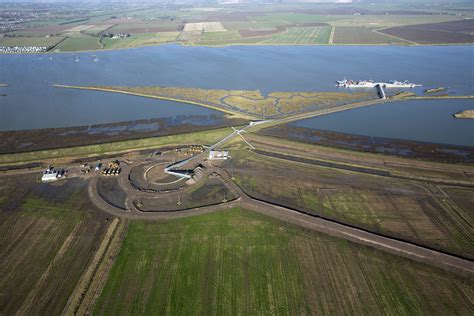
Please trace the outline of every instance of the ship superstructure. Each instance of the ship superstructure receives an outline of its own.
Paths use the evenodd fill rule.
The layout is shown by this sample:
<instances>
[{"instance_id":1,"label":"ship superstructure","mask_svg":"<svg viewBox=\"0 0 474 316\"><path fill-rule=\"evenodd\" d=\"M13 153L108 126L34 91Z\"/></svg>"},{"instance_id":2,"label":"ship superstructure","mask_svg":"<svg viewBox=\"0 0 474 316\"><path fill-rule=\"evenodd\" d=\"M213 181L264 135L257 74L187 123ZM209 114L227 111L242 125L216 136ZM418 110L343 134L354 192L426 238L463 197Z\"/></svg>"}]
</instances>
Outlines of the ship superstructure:
<instances>
[{"instance_id":1,"label":"ship superstructure","mask_svg":"<svg viewBox=\"0 0 474 316\"><path fill-rule=\"evenodd\" d=\"M357 81L344 79L344 80L337 81L336 86L340 87L353 88L374 88L378 86L385 88L413 88L421 85L422 84L417 84L406 81L401 81L393 80L386 82L376 82L372 80L361 80Z\"/></svg>"}]
</instances>

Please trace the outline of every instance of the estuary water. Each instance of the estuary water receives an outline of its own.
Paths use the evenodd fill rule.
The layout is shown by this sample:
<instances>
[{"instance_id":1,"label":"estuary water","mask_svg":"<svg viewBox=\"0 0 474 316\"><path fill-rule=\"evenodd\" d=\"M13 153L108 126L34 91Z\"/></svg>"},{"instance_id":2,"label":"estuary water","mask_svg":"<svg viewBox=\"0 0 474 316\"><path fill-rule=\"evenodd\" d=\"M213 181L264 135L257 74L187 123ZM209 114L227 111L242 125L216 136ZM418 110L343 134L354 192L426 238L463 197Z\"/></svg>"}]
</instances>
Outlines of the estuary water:
<instances>
[{"instance_id":1,"label":"estuary water","mask_svg":"<svg viewBox=\"0 0 474 316\"><path fill-rule=\"evenodd\" d=\"M321 130L326 130L351 134L375 137L400 139L465 146L474 146L474 119L454 119L453 114L466 109L474 109L473 100L465 99L457 100L415 100L395 102L369 106L298 121L290 125Z\"/></svg>"},{"instance_id":2,"label":"estuary water","mask_svg":"<svg viewBox=\"0 0 474 316\"><path fill-rule=\"evenodd\" d=\"M211 110L186 104L97 92L69 90L54 88L52 84L148 86L155 85L206 88L211 89L237 89L260 90L264 93L275 91L338 91L333 82L341 78L384 80L407 80L424 85L417 92L433 87L447 87L450 94L474 94L473 79L474 45L419 47L374 46L236 46L219 48L172 45L99 52L37 54L27 55L0 55L0 84L9 84L0 88L0 103L0 130L15 130L85 125L193 114L208 115L216 112Z\"/></svg>"}]
</instances>

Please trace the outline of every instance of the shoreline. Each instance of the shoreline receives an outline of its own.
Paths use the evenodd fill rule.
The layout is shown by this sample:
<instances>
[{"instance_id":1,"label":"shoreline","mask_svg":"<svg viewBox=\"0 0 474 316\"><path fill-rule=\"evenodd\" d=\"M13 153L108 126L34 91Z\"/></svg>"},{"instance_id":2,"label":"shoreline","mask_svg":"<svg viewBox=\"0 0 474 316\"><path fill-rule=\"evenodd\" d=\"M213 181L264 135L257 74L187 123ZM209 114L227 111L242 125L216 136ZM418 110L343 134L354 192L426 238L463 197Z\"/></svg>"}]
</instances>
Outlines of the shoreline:
<instances>
[{"instance_id":1,"label":"shoreline","mask_svg":"<svg viewBox=\"0 0 474 316\"><path fill-rule=\"evenodd\" d=\"M195 105L204 107L212 109L232 116L235 118L239 118L250 119L254 117L252 117L241 113L230 111L225 109L194 101L187 100L168 97L163 96L159 96L144 94L136 92L132 92L115 89L105 88L86 86L62 85L63 84L53 84L53 87L58 88L71 89L86 90L106 92L113 93L117 93L136 96L155 99L170 101Z\"/></svg>"},{"instance_id":2,"label":"shoreline","mask_svg":"<svg viewBox=\"0 0 474 316\"><path fill-rule=\"evenodd\" d=\"M457 113L453 114L453 117L457 119L474 119L474 110L464 110Z\"/></svg>"},{"instance_id":3,"label":"shoreline","mask_svg":"<svg viewBox=\"0 0 474 316\"><path fill-rule=\"evenodd\" d=\"M248 121L244 119L229 118L221 114L211 116L201 116L197 115L178 117L179 118L171 117L125 121L113 123L98 124L66 127L46 128L24 130L0 131L0 138L5 140L0 146L0 154L14 154L74 147L91 145L104 144L137 139L144 139L153 137L170 136L195 132L208 131L235 126L245 125ZM136 129L133 127L142 125L149 126L142 129ZM48 141L55 138L54 142Z\"/></svg>"},{"instance_id":4,"label":"shoreline","mask_svg":"<svg viewBox=\"0 0 474 316\"><path fill-rule=\"evenodd\" d=\"M236 43L218 44L214 45L210 44L188 43L178 42L165 42L160 44L144 45L130 47L114 48L109 48L88 50L66 51L51 51L27 53L0 53L0 56L5 55L39 55L62 54L72 54L92 52L107 52L152 47L157 47L169 45L177 45L187 47L198 47L217 48L236 47L243 46L248 47L252 46L259 47L277 47L286 46L290 47L293 46L298 47L302 46L317 47L352 47L356 46L365 47L436 47L459 46L473 46L474 43L443 43L421 44L372 44L368 43L364 44L363 43L355 44L313 44L309 43L305 44L282 44L274 43L276 44L254 43Z\"/></svg>"},{"instance_id":5,"label":"shoreline","mask_svg":"<svg viewBox=\"0 0 474 316\"><path fill-rule=\"evenodd\" d=\"M257 135L272 137L285 140L292 142L309 144L344 150L350 152L362 152L375 155L381 155L387 157L396 157L431 162L470 165L474 160L474 147L414 140L392 138L376 137L325 130L320 130L302 127L292 126L287 124L280 126L271 126L257 132Z\"/></svg>"}]
</instances>

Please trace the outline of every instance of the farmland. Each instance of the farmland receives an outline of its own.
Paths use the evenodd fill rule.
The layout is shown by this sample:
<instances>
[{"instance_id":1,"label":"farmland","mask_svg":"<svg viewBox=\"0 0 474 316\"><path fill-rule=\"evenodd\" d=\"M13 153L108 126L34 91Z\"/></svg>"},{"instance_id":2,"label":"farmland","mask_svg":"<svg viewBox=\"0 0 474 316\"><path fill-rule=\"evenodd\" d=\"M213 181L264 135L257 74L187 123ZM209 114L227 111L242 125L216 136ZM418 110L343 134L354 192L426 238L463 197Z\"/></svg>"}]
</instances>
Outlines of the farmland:
<instances>
[{"instance_id":1,"label":"farmland","mask_svg":"<svg viewBox=\"0 0 474 316\"><path fill-rule=\"evenodd\" d=\"M268 13L264 15L254 17L254 20L259 21L277 21L283 24L303 23L318 22L318 23L322 22L326 22L338 19L333 17L320 15L306 14L287 12L282 13Z\"/></svg>"},{"instance_id":2,"label":"farmland","mask_svg":"<svg viewBox=\"0 0 474 316\"><path fill-rule=\"evenodd\" d=\"M56 45L62 41L65 37L8 37L4 38L0 38L0 46L37 46L52 47Z\"/></svg>"},{"instance_id":3,"label":"farmland","mask_svg":"<svg viewBox=\"0 0 474 316\"><path fill-rule=\"evenodd\" d=\"M178 9L164 7L157 5L113 9L105 7L84 10L82 15L55 15L23 24L17 29L6 32L6 36L16 36L26 40L30 36L39 41L44 37L69 37L61 51L125 48L174 42L196 45L282 45L333 45L358 44L377 45L381 44L394 45L438 44L447 43L470 43L474 41L471 28L473 15L472 5L464 4L458 9L445 5L413 8L412 4L399 3L395 4L379 3L374 7L363 3L354 3L349 6L342 4L299 4L285 3L260 6L248 4L233 8L223 5L218 5ZM130 34L132 38L118 39L112 42L106 38L101 47L90 38L96 38L98 42L105 33L112 34L123 33ZM329 42L332 27L336 32L335 40ZM71 39L73 36L84 40ZM448 30L443 27L450 24Z\"/></svg>"},{"instance_id":4,"label":"farmland","mask_svg":"<svg viewBox=\"0 0 474 316\"><path fill-rule=\"evenodd\" d=\"M402 26L383 29L381 31L383 33L412 41L422 44L435 43L470 43L474 41L474 35L471 34L474 30L474 22L471 20L465 20L463 21L458 21L439 23L421 24L406 26Z\"/></svg>"},{"instance_id":5,"label":"farmland","mask_svg":"<svg viewBox=\"0 0 474 316\"><path fill-rule=\"evenodd\" d=\"M234 176L238 184L251 196L312 213L319 214L371 230L401 238L407 238L415 242L464 255L472 255L474 243L471 237L473 233L468 221L470 209L466 195L457 194L454 199L457 200L456 204L442 200L436 197L437 188L431 188L415 182L363 175L341 170L329 169L308 164L301 164L285 160L276 159L266 155L251 154L243 150L233 153L234 159L227 168Z\"/></svg>"},{"instance_id":6,"label":"farmland","mask_svg":"<svg viewBox=\"0 0 474 316\"><path fill-rule=\"evenodd\" d=\"M77 282L92 256L107 227L108 223L102 214L97 212L84 196L86 187L81 181L71 181L62 185L46 185L35 183L36 174L11 177L1 176L0 181L0 276L0 310L2 314L60 314Z\"/></svg>"},{"instance_id":7,"label":"farmland","mask_svg":"<svg viewBox=\"0 0 474 316\"><path fill-rule=\"evenodd\" d=\"M328 44L329 36L331 32L331 26L317 26L315 27L294 27L290 28L286 31L280 34L273 35L268 39L262 41L261 43L270 44Z\"/></svg>"},{"instance_id":8,"label":"farmland","mask_svg":"<svg viewBox=\"0 0 474 316\"><path fill-rule=\"evenodd\" d=\"M122 247L95 308L95 314L147 314L151 313L168 314L253 314L265 313L284 314L325 314L330 313L367 314L396 312L401 314L440 313L470 313L470 304L467 298L473 295L472 283L467 280L450 275L430 267L355 244L309 231L242 209L233 209L225 211L181 219L153 222L133 221L130 225Z\"/></svg>"},{"instance_id":9,"label":"farmland","mask_svg":"<svg viewBox=\"0 0 474 316\"><path fill-rule=\"evenodd\" d=\"M104 38L102 42L103 42L105 49L124 48L160 44L168 42L174 42L179 34L179 32L161 32L159 33L155 33L135 34L129 37L125 38L111 39L113 38Z\"/></svg>"},{"instance_id":10,"label":"farmland","mask_svg":"<svg viewBox=\"0 0 474 316\"><path fill-rule=\"evenodd\" d=\"M201 22L197 23L186 23L184 26L183 32L193 31L212 32L222 32L226 31L222 24L219 22Z\"/></svg>"},{"instance_id":11,"label":"farmland","mask_svg":"<svg viewBox=\"0 0 474 316\"><path fill-rule=\"evenodd\" d=\"M96 50L101 48L98 38L94 37L69 37L54 48L54 51L70 51L91 50Z\"/></svg>"},{"instance_id":12,"label":"farmland","mask_svg":"<svg viewBox=\"0 0 474 316\"><path fill-rule=\"evenodd\" d=\"M394 27L408 25L413 25L423 23L435 23L456 20L453 16L445 15L421 15L415 14L417 15L357 15L349 17L340 16L340 19L334 20L329 22L332 26L361 27L374 27L378 28L383 27Z\"/></svg>"},{"instance_id":13,"label":"farmland","mask_svg":"<svg viewBox=\"0 0 474 316\"><path fill-rule=\"evenodd\" d=\"M404 44L402 43L409 44L405 41L404 40L389 36L375 32L373 28L359 27L349 27L339 26L335 28L333 43L336 44Z\"/></svg>"},{"instance_id":14,"label":"farmland","mask_svg":"<svg viewBox=\"0 0 474 316\"><path fill-rule=\"evenodd\" d=\"M142 21L142 23L126 23L114 24L112 28L108 30L113 33L118 32L123 32L133 34L147 33L170 32L174 32L178 31L178 25L174 23L147 23Z\"/></svg>"},{"instance_id":15,"label":"farmland","mask_svg":"<svg viewBox=\"0 0 474 316\"><path fill-rule=\"evenodd\" d=\"M213 32L204 32L200 38L204 41L219 41L223 42L229 40L233 40L240 39L241 37L238 31L234 30L234 31Z\"/></svg>"}]
</instances>

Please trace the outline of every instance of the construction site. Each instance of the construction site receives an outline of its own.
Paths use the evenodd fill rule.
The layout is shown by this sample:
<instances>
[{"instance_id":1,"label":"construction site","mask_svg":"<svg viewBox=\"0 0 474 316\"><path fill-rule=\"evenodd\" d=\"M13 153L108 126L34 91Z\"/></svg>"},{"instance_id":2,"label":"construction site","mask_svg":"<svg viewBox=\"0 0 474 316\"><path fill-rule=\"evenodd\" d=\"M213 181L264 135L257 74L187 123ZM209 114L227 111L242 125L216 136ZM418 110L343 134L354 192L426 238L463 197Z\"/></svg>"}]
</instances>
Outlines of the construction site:
<instances>
[{"instance_id":1,"label":"construction site","mask_svg":"<svg viewBox=\"0 0 474 316\"><path fill-rule=\"evenodd\" d=\"M35 185L31 178L39 175L36 170L6 172L0 180L16 179L28 187L36 187L40 198L46 189L79 197L108 219L112 219L118 233L110 235L110 246L101 250L116 256L128 225L134 226L142 220L149 222L172 221L185 218L200 218L206 214L236 214L235 210L244 209L275 220L290 225L366 248L435 270L438 275L452 275L461 280L459 303L467 304L472 288L469 284L474 272L472 229L472 195L474 191L474 169L471 165L453 164L447 169L446 164L359 152L348 155L344 150L274 138L259 132L269 121L262 121L231 129L213 144L193 144L182 146L157 147L151 150L66 163L40 173L44 183ZM91 274L88 279L79 282L70 297L78 296L64 308L86 311L96 304L93 293L107 290L96 274ZM98 259L89 269L111 269L114 260ZM67 192L71 186L82 189L75 195ZM82 289L89 281L93 285L86 290ZM115 278L112 270L110 278Z\"/></svg>"}]
</instances>

